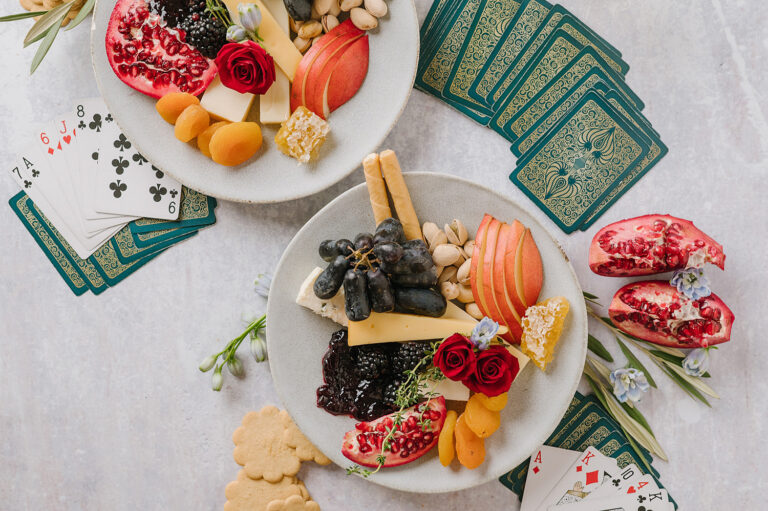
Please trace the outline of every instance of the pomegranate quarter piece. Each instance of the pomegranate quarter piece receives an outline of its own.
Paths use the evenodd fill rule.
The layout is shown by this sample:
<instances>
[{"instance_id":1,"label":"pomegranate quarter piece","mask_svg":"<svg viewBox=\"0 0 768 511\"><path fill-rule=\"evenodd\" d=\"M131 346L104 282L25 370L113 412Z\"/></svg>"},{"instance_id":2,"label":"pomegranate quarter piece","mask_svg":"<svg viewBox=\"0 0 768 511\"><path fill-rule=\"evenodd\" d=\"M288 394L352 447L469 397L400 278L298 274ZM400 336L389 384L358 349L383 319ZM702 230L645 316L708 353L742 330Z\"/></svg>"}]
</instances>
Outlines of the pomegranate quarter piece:
<instances>
[{"instance_id":1,"label":"pomegranate quarter piece","mask_svg":"<svg viewBox=\"0 0 768 511\"><path fill-rule=\"evenodd\" d=\"M618 277L651 275L681 269L692 266L702 266L705 262L714 264L724 270L725 255L721 245L693 225L690 221L667 215L654 214L642 216L617 222L606 226L597 232L592 241L589 253L589 265L592 271L600 275Z\"/></svg>"},{"instance_id":2,"label":"pomegranate quarter piece","mask_svg":"<svg viewBox=\"0 0 768 511\"><path fill-rule=\"evenodd\" d=\"M201 94L215 77L217 70L215 63L204 56L196 49L185 43L186 35L183 30L168 27L159 15L151 12L146 0L118 0L110 17L105 40L107 57L112 68L118 78L132 88L151 97L159 98L170 92L186 92L196 95Z\"/></svg>"},{"instance_id":3,"label":"pomegranate quarter piece","mask_svg":"<svg viewBox=\"0 0 768 511\"><path fill-rule=\"evenodd\" d=\"M631 335L655 344L680 348L696 348L719 344L730 340L734 314L719 297L714 294L697 300L691 300L666 281L639 281L626 285L617 291L610 305L609 316L617 328Z\"/></svg>"},{"instance_id":4,"label":"pomegranate quarter piece","mask_svg":"<svg viewBox=\"0 0 768 511\"><path fill-rule=\"evenodd\" d=\"M342 446L342 455L361 466L370 467L378 467L377 458L382 454L386 460L382 467L392 467L409 463L423 456L437 444L447 414L444 396L429 400L428 405L421 403L403 411L401 424L395 426L393 422L393 414L387 415L373 421L357 423L354 429L346 433ZM396 430L390 441L390 449L382 451L383 440L393 426ZM423 426L418 423L421 414Z\"/></svg>"}]
</instances>

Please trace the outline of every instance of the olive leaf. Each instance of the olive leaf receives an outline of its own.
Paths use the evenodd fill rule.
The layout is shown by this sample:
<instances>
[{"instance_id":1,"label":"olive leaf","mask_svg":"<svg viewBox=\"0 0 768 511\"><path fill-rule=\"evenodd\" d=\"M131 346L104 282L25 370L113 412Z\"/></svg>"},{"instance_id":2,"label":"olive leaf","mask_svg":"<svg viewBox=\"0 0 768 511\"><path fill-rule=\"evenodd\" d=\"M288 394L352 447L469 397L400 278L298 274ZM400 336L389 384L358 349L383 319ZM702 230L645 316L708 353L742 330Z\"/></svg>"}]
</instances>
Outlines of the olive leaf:
<instances>
[{"instance_id":1,"label":"olive leaf","mask_svg":"<svg viewBox=\"0 0 768 511\"><path fill-rule=\"evenodd\" d=\"M60 28L60 24L55 24L49 28L36 52L31 64L30 74L34 73L37 68L44 58L51 46Z\"/></svg>"},{"instance_id":2,"label":"olive leaf","mask_svg":"<svg viewBox=\"0 0 768 511\"><path fill-rule=\"evenodd\" d=\"M32 17L40 16L45 14L49 11L35 11L33 12L27 12L10 15L0 17L0 22L6 22L15 21Z\"/></svg>"},{"instance_id":3,"label":"olive leaf","mask_svg":"<svg viewBox=\"0 0 768 511\"><path fill-rule=\"evenodd\" d=\"M699 391L677 373L666 367L662 368L666 374L686 392L693 398L699 400L705 404L706 406L711 407L710 403L707 400Z\"/></svg>"},{"instance_id":4,"label":"olive leaf","mask_svg":"<svg viewBox=\"0 0 768 511\"><path fill-rule=\"evenodd\" d=\"M668 366L684 380L699 391L716 399L721 398L713 389L699 379L689 375L680 367L672 363L665 361Z\"/></svg>"},{"instance_id":5,"label":"olive leaf","mask_svg":"<svg viewBox=\"0 0 768 511\"><path fill-rule=\"evenodd\" d=\"M604 360L610 363L615 362L612 356L601 342L596 338L590 334L588 334L588 349Z\"/></svg>"},{"instance_id":6,"label":"olive leaf","mask_svg":"<svg viewBox=\"0 0 768 511\"><path fill-rule=\"evenodd\" d=\"M617 335L616 337L617 342L622 352L627 359L629 367L642 371L645 375L647 379L649 384L654 388L658 388L656 383L650 373L634 354L621 340Z\"/></svg>"},{"instance_id":7,"label":"olive leaf","mask_svg":"<svg viewBox=\"0 0 768 511\"><path fill-rule=\"evenodd\" d=\"M69 12L74 4L74 0L68 2L52 9L40 17L27 34L23 42L25 47L47 36L50 32L51 27L56 26L60 26L62 20ZM53 37L55 38L55 33Z\"/></svg>"},{"instance_id":8,"label":"olive leaf","mask_svg":"<svg viewBox=\"0 0 768 511\"><path fill-rule=\"evenodd\" d=\"M91 12L95 4L95 0L87 0L85 4L81 8L77 15L69 24L65 29L66 32L74 28L82 22Z\"/></svg>"}]
</instances>

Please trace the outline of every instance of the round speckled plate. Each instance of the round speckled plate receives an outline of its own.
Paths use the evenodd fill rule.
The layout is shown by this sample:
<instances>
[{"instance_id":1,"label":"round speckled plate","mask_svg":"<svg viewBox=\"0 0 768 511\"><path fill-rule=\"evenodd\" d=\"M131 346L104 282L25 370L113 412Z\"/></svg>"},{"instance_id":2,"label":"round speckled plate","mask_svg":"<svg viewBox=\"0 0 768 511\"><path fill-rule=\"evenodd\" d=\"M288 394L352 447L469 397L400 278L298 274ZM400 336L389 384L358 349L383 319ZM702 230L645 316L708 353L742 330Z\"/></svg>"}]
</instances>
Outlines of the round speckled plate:
<instances>
[{"instance_id":1,"label":"round speckled plate","mask_svg":"<svg viewBox=\"0 0 768 511\"><path fill-rule=\"evenodd\" d=\"M536 220L517 204L494 192L466 180L442 174L414 172L406 174L406 179L419 219L443 225L458 217L474 234L485 212L507 222L517 219L530 228L543 259L544 281L540 297L565 296L572 306L553 362L545 374L529 363L511 387L509 403L502 415L502 427L486 441L486 462L475 470L461 469L456 462L448 469L439 464L436 449L415 462L395 468L383 469L369 480L399 490L418 492L446 492L472 487L495 479L520 463L548 437L564 414L581 376L587 348L587 316L581 289L573 269L558 243ZM345 432L355 427L353 419L331 415L316 406L316 388L322 384L321 360L333 332L339 328L336 324L297 305L295 299L301 283L314 267L325 265L316 252L321 240L347 238L361 231L371 231L374 223L366 188L363 183L342 194L315 215L297 234L285 251L274 276L269 297L267 333L270 365L277 391L287 409L306 436L337 464L345 468L353 463L341 455L341 442Z\"/></svg>"},{"instance_id":2,"label":"round speckled plate","mask_svg":"<svg viewBox=\"0 0 768 511\"><path fill-rule=\"evenodd\" d=\"M117 78L108 63L104 43L107 24L115 2L97 1L93 18L91 42L94 69L100 91L111 112L126 135L152 163L190 187L224 200L258 203L280 202L299 198L316 193L338 182L359 166L363 157L377 149L394 125L406 105L414 81L419 51L419 25L413 0L389 0L389 13L381 22L379 28L370 32L370 64L365 82L355 97L332 114L330 119L331 133L321 150L319 161L309 165L298 165L296 161L280 153L273 142L278 125L262 125L264 144L258 156L238 167L230 168L217 165L200 153L193 144L184 144L175 139L173 129L159 117L155 109L155 100L134 91Z\"/></svg>"}]
</instances>

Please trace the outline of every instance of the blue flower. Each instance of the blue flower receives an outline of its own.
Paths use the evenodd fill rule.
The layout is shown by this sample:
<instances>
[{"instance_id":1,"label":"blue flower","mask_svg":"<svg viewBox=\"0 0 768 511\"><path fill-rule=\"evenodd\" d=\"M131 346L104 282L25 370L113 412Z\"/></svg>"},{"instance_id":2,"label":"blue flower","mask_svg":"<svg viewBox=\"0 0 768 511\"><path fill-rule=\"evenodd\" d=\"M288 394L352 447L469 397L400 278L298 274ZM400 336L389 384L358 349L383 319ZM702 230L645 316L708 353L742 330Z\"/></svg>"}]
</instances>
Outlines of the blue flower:
<instances>
[{"instance_id":1,"label":"blue flower","mask_svg":"<svg viewBox=\"0 0 768 511\"><path fill-rule=\"evenodd\" d=\"M478 350L482 351L488 348L491 342L496 335L499 329L499 324L487 317L484 317L474 328L470 337L470 341Z\"/></svg>"},{"instance_id":2,"label":"blue flower","mask_svg":"<svg viewBox=\"0 0 768 511\"><path fill-rule=\"evenodd\" d=\"M227 28L226 37L227 41L237 43L242 42L249 39L245 29L239 25L232 25Z\"/></svg>"},{"instance_id":3,"label":"blue flower","mask_svg":"<svg viewBox=\"0 0 768 511\"><path fill-rule=\"evenodd\" d=\"M622 404L628 400L632 402L638 402L649 388L649 384L643 372L633 368L620 368L613 371L610 375L610 380L613 385L613 393Z\"/></svg>"},{"instance_id":4,"label":"blue flower","mask_svg":"<svg viewBox=\"0 0 768 511\"><path fill-rule=\"evenodd\" d=\"M698 348L689 352L682 362L682 366L687 375L696 377L700 377L708 371L710 359L709 360L708 348Z\"/></svg>"},{"instance_id":5,"label":"blue flower","mask_svg":"<svg viewBox=\"0 0 768 511\"><path fill-rule=\"evenodd\" d=\"M688 268L676 271L670 281L671 285L675 286L680 293L682 293L691 300L696 300L711 295L708 279L703 274L702 269L696 268Z\"/></svg>"},{"instance_id":6,"label":"blue flower","mask_svg":"<svg viewBox=\"0 0 768 511\"><path fill-rule=\"evenodd\" d=\"M262 15L258 6L252 3L240 3L237 8L240 19L240 25L247 31L253 33L257 33L260 24L262 20Z\"/></svg>"},{"instance_id":7,"label":"blue flower","mask_svg":"<svg viewBox=\"0 0 768 511\"><path fill-rule=\"evenodd\" d=\"M272 276L269 272L264 274L260 274L256 279L254 283L256 293L264 298L268 298L269 293L272 280Z\"/></svg>"}]
</instances>

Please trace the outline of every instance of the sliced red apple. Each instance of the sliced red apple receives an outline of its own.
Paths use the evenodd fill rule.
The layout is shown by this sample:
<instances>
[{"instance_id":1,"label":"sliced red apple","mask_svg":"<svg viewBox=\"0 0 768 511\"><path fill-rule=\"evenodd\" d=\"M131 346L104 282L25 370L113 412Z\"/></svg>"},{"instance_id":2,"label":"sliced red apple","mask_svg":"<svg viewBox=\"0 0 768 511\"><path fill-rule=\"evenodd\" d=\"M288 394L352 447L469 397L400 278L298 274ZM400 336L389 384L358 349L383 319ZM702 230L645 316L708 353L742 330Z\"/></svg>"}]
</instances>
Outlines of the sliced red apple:
<instances>
[{"instance_id":1,"label":"sliced red apple","mask_svg":"<svg viewBox=\"0 0 768 511\"><path fill-rule=\"evenodd\" d=\"M482 276L485 299L489 313L489 317L501 325L509 327L506 320L497 303L496 295L494 289L494 260L496 256L496 249L500 231L503 224L493 217L488 226L485 244L486 245L483 260L483 271ZM500 337L510 342L514 342L514 337L508 333Z\"/></svg>"},{"instance_id":2,"label":"sliced red apple","mask_svg":"<svg viewBox=\"0 0 768 511\"><path fill-rule=\"evenodd\" d=\"M317 59L332 42L338 38L351 33L362 35L363 32L358 29L350 20L347 20L324 35L316 42L312 46L304 55L298 66L291 89L290 107L292 112L299 106L305 105L306 79L310 75L310 71Z\"/></svg>"},{"instance_id":3,"label":"sliced red apple","mask_svg":"<svg viewBox=\"0 0 768 511\"><path fill-rule=\"evenodd\" d=\"M327 46L312 66L306 79L305 106L310 110L319 116L325 119L326 117L323 106L323 100L326 86L336 66L353 43L364 35L349 33L337 38Z\"/></svg>"},{"instance_id":4,"label":"sliced red apple","mask_svg":"<svg viewBox=\"0 0 768 511\"><path fill-rule=\"evenodd\" d=\"M501 228L496 246L495 255L493 263L493 290L496 297L496 302L501 313L504 318L516 343L519 343L522 335L521 317L516 310L509 296L505 276L505 249L511 236L516 236L514 227L504 223ZM523 227L518 222L518 226Z\"/></svg>"},{"instance_id":5,"label":"sliced red apple","mask_svg":"<svg viewBox=\"0 0 768 511\"><path fill-rule=\"evenodd\" d=\"M541 290L543 279L543 267L540 253L529 229L526 228L522 242L521 257L516 269L522 281L522 293L524 304L528 307L534 305L537 301Z\"/></svg>"},{"instance_id":6,"label":"sliced red apple","mask_svg":"<svg viewBox=\"0 0 768 511\"><path fill-rule=\"evenodd\" d=\"M323 107L326 117L332 112L348 101L357 93L366 77L369 63L369 41L368 36L364 36L349 46L333 70L324 92Z\"/></svg>"},{"instance_id":7,"label":"sliced red apple","mask_svg":"<svg viewBox=\"0 0 768 511\"><path fill-rule=\"evenodd\" d=\"M486 214L483 218L476 234L470 269L470 282L473 295L476 304L484 316L488 316L488 309L485 302L485 296L483 282L483 263L484 258L488 226L493 219L490 215Z\"/></svg>"},{"instance_id":8,"label":"sliced red apple","mask_svg":"<svg viewBox=\"0 0 768 511\"><path fill-rule=\"evenodd\" d=\"M525 315L526 306L517 285L517 278L518 273L516 269L519 261L521 261L523 236L525 232L525 228L519 221L515 220L510 226L511 230L506 239L503 258L504 264L504 277L506 284L506 293L518 314L521 318Z\"/></svg>"}]
</instances>

